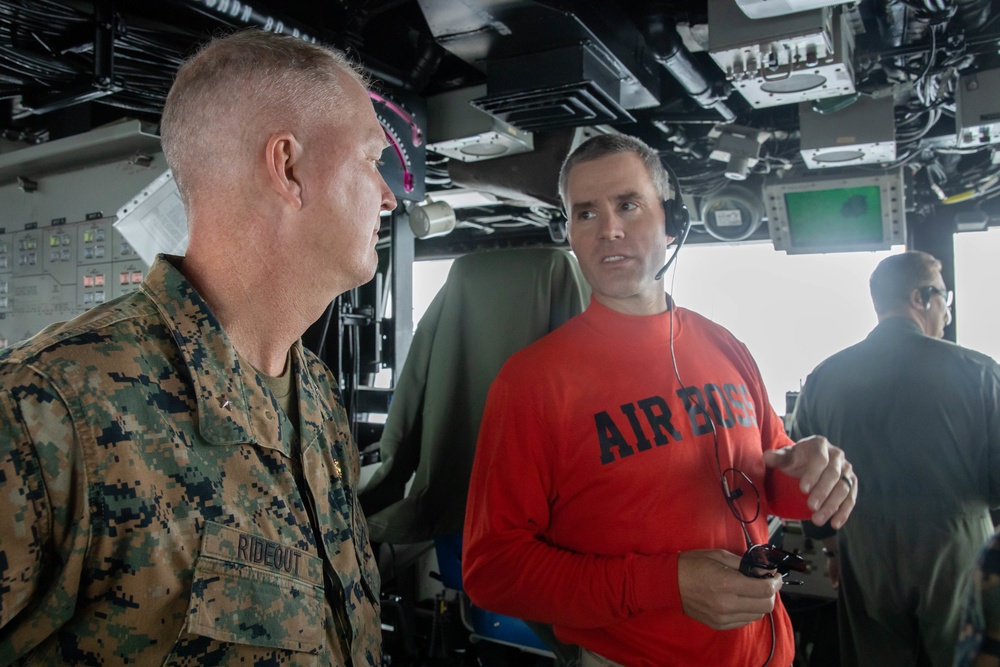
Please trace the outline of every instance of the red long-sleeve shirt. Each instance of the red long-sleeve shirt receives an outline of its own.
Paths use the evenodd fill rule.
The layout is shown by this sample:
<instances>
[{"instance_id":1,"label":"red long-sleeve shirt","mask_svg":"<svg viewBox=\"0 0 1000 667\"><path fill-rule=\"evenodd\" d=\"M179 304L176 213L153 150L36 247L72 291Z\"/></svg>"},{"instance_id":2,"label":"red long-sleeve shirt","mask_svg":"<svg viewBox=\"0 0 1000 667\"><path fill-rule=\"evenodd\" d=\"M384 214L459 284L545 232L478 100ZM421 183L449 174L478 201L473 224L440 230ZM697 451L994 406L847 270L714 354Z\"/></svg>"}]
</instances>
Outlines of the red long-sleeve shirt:
<instances>
[{"instance_id":1,"label":"red long-sleeve shirt","mask_svg":"<svg viewBox=\"0 0 1000 667\"><path fill-rule=\"evenodd\" d=\"M802 519L810 514L797 480L764 467L761 451L792 444L767 399L758 368L744 345L723 328L688 310L643 317L620 314L593 301L586 312L511 358L492 385L480 431L464 528L463 583L474 603L500 613L554 624L557 636L627 666L707 665L760 667L772 647L768 618L734 630L717 631L683 614L677 579L677 554L686 550L724 548L740 556L746 549L744 537L721 492L709 414L715 421L722 469L733 465L751 478L762 496L760 517L748 527L754 542L767 542L766 514ZM794 650L790 623L779 599L773 612L776 638L772 666L791 664ZM671 326L680 384L675 375L670 344Z\"/></svg>"}]
</instances>

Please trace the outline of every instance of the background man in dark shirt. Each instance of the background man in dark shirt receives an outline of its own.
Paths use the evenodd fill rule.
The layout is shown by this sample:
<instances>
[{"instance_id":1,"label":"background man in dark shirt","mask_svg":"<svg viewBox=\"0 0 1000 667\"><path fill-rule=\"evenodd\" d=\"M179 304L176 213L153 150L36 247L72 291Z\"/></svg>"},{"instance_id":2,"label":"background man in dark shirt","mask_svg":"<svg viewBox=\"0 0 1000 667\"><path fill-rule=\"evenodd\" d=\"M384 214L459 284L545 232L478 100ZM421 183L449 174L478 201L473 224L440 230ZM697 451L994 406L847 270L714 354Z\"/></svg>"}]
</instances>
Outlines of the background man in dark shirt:
<instances>
[{"instance_id":1,"label":"background man in dark shirt","mask_svg":"<svg viewBox=\"0 0 1000 667\"><path fill-rule=\"evenodd\" d=\"M1000 369L990 357L942 340L952 296L942 279L940 262L924 252L908 252L886 258L871 275L870 288L879 323L865 340L824 360L808 377L795 409L792 436L821 434L843 447L864 487L850 521L837 533L834 568L839 566L840 641L843 665L952 665L965 586L978 552L993 530L988 509L1000 503Z\"/></svg>"}]
</instances>

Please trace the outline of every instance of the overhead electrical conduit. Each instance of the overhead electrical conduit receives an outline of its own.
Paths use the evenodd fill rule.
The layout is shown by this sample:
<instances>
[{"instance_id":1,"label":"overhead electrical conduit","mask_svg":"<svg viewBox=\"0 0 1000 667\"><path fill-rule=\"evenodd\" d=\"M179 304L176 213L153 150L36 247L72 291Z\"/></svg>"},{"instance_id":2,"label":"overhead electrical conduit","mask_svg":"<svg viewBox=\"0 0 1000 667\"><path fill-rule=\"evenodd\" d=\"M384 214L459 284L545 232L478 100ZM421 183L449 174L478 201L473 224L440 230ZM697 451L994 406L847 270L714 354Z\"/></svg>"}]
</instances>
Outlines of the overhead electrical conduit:
<instances>
[{"instance_id":1,"label":"overhead electrical conduit","mask_svg":"<svg viewBox=\"0 0 1000 667\"><path fill-rule=\"evenodd\" d=\"M703 108L716 110L727 124L736 121L736 115L727 105L724 100L728 95L720 94L719 89L702 71L700 67L693 59L683 44L674 24L666 21L662 15L657 14L649 17L646 23L647 41L654 59L670 73L681 85L692 99L696 101Z\"/></svg>"}]
</instances>

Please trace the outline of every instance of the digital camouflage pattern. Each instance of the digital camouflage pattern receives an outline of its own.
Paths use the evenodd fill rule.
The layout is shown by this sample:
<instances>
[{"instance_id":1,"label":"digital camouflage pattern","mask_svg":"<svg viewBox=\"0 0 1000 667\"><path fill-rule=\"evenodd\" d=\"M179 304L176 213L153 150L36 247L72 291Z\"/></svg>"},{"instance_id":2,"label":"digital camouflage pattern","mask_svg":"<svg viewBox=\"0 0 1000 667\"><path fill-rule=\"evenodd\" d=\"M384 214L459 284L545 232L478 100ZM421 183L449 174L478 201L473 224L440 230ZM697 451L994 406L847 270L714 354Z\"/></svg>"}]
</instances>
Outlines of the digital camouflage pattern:
<instances>
[{"instance_id":1,"label":"digital camouflage pattern","mask_svg":"<svg viewBox=\"0 0 1000 667\"><path fill-rule=\"evenodd\" d=\"M303 490L296 485L291 456L298 451L295 429L252 367L241 361L209 308L168 258L158 257L142 288L0 353L0 664L77 665L380 665L381 636L378 601L379 579L356 494L360 463L334 377L316 357L296 344L291 356L298 400ZM309 516L313 514L322 537L318 544Z\"/></svg>"},{"instance_id":2,"label":"digital camouflage pattern","mask_svg":"<svg viewBox=\"0 0 1000 667\"><path fill-rule=\"evenodd\" d=\"M995 667L1000 665L1000 535L994 535L987 544L979 558L967 599L956 654L955 667Z\"/></svg>"}]
</instances>

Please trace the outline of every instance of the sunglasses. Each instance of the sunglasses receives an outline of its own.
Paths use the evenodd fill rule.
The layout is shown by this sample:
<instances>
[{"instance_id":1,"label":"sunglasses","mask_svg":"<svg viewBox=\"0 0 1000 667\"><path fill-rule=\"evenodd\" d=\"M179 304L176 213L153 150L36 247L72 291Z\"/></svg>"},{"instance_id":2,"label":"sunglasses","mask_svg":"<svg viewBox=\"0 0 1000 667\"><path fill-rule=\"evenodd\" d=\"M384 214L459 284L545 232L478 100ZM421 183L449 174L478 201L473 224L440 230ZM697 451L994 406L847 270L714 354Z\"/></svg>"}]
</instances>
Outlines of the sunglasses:
<instances>
[{"instance_id":1,"label":"sunglasses","mask_svg":"<svg viewBox=\"0 0 1000 667\"><path fill-rule=\"evenodd\" d=\"M739 571L746 576L757 578L770 578L776 575L783 577L792 571L807 572L808 566L805 560L797 554L790 552L768 543L754 544L746 526L756 520L760 510L760 497L755 485L745 473L735 468L729 468L723 472L720 480L724 496L731 511L740 524L748 550L742 556ZM787 584L801 584L801 581L786 581Z\"/></svg>"},{"instance_id":2,"label":"sunglasses","mask_svg":"<svg viewBox=\"0 0 1000 667\"><path fill-rule=\"evenodd\" d=\"M758 578L770 578L776 574L783 577L793 570L804 573L808 571L807 563L802 557L770 544L752 544L743 556L740 565L740 572L746 576ZM785 583L801 583L789 581Z\"/></svg>"}]
</instances>

